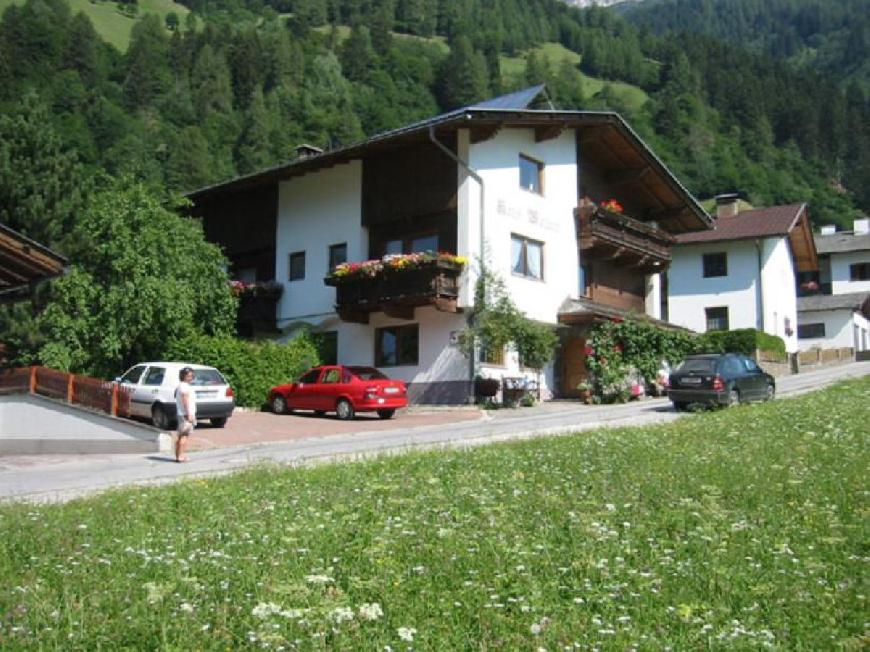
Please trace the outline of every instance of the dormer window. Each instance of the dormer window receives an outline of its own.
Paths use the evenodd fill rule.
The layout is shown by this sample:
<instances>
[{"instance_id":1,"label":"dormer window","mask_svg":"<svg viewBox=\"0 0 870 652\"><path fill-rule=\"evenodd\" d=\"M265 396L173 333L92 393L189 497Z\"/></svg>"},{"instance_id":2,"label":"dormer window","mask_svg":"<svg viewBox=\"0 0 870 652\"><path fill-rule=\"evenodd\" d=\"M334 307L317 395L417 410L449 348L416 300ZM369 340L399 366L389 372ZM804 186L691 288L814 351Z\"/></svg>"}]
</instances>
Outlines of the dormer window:
<instances>
[{"instance_id":1,"label":"dormer window","mask_svg":"<svg viewBox=\"0 0 870 652\"><path fill-rule=\"evenodd\" d=\"M519 154L520 187L528 191L541 195L543 194L542 182L544 163L523 154Z\"/></svg>"}]
</instances>

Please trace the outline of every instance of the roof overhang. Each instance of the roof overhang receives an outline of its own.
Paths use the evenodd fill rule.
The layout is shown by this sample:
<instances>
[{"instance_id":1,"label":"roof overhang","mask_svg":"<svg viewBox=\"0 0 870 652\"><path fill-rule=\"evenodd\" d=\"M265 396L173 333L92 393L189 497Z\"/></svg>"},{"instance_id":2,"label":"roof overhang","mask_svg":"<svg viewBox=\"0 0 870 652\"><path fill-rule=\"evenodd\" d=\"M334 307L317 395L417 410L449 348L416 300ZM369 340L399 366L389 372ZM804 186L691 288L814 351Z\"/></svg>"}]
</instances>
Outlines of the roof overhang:
<instances>
[{"instance_id":1,"label":"roof overhang","mask_svg":"<svg viewBox=\"0 0 870 652\"><path fill-rule=\"evenodd\" d=\"M362 142L289 162L263 171L192 191L186 195L195 202L213 198L219 195L268 185L351 161L381 154L395 148L427 142L432 129L438 137L460 129L469 129L472 143L484 142L504 128L532 128L538 141L554 138L567 129L577 129L580 133L581 147L589 148L590 156L601 156L602 148L616 151L613 167L623 172L629 171L637 177L629 182L638 184L656 199L657 214L645 215L645 219L659 221L663 229L673 233L711 228L713 221L697 201L643 141L617 113L609 112L503 109L483 107L471 107L457 110L434 118L380 134Z\"/></svg>"},{"instance_id":2,"label":"roof overhang","mask_svg":"<svg viewBox=\"0 0 870 652\"><path fill-rule=\"evenodd\" d=\"M43 281L62 275L64 272L67 259L12 229L0 223L0 304L27 299L33 288Z\"/></svg>"},{"instance_id":3,"label":"roof overhang","mask_svg":"<svg viewBox=\"0 0 870 652\"><path fill-rule=\"evenodd\" d=\"M558 315L558 323L567 326L577 326L590 325L606 321L632 319L647 322L668 330L680 331L690 333L695 332L684 327L665 321L654 318L644 313L622 309L582 297L577 299L570 299L565 301L560 308Z\"/></svg>"},{"instance_id":4,"label":"roof overhang","mask_svg":"<svg viewBox=\"0 0 870 652\"><path fill-rule=\"evenodd\" d=\"M807 205L803 204L789 230L788 238L797 271L806 272L818 270L818 255L808 215Z\"/></svg>"}]
</instances>

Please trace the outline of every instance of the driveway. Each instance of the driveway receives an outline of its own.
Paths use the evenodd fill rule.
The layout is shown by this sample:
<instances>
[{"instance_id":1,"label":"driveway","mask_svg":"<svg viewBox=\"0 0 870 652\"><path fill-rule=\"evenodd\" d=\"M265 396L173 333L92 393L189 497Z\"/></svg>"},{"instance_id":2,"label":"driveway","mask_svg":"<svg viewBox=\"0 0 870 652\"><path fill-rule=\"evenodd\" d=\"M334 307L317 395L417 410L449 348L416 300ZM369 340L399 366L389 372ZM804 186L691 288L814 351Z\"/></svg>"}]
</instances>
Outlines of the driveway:
<instances>
[{"instance_id":1,"label":"driveway","mask_svg":"<svg viewBox=\"0 0 870 652\"><path fill-rule=\"evenodd\" d=\"M354 458L410 449L469 446L498 441L578 431L605 426L628 426L670 421L686 417L674 411L666 399L650 399L622 405L589 406L568 402L554 402L531 408L495 411L482 421L476 418L457 422L411 426L414 412L387 422L350 421L351 432L317 435L279 441L201 450L193 454L189 464L176 464L165 454L16 457L0 457L0 498L39 501L62 501L110 488L134 484L159 484L183 478L214 476L247 468L257 464L282 464L295 465ZM777 379L778 397L794 395L821 388L836 381L870 374L870 362L860 362ZM304 417L281 417L263 414L257 418L274 419L279 432L284 426L282 419L309 421ZM336 427L325 420L315 423L317 427Z\"/></svg>"},{"instance_id":2,"label":"driveway","mask_svg":"<svg viewBox=\"0 0 870 652\"><path fill-rule=\"evenodd\" d=\"M453 409L437 409L413 408L399 411L393 419L382 420L375 414L359 413L353 421L343 421L332 415L321 417L305 412L286 415L279 415L269 412L236 411L223 429L213 428L204 423L195 430L190 442L190 451L196 451L259 444L271 442L287 441L403 429L413 429L424 427L447 428L453 424L481 420L484 412L474 407L460 407Z\"/></svg>"}]
</instances>

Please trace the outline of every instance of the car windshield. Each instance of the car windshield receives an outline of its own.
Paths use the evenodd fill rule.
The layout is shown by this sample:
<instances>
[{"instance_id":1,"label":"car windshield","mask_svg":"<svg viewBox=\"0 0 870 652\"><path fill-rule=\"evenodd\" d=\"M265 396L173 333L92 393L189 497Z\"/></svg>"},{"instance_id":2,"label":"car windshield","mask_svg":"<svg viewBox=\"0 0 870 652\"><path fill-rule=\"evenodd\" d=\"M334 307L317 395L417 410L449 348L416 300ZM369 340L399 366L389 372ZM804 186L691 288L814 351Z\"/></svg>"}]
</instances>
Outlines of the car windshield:
<instances>
[{"instance_id":1,"label":"car windshield","mask_svg":"<svg viewBox=\"0 0 870 652\"><path fill-rule=\"evenodd\" d=\"M194 378L190 384L194 386L225 385L226 381L216 369L210 369L194 369Z\"/></svg>"},{"instance_id":2,"label":"car windshield","mask_svg":"<svg viewBox=\"0 0 870 652\"><path fill-rule=\"evenodd\" d=\"M388 377L377 369L369 367L355 367L348 367L351 373L362 380L388 379Z\"/></svg>"},{"instance_id":3,"label":"car windshield","mask_svg":"<svg viewBox=\"0 0 870 652\"><path fill-rule=\"evenodd\" d=\"M704 372L711 373L714 369L716 362L716 358L690 358L681 363L676 372Z\"/></svg>"}]
</instances>

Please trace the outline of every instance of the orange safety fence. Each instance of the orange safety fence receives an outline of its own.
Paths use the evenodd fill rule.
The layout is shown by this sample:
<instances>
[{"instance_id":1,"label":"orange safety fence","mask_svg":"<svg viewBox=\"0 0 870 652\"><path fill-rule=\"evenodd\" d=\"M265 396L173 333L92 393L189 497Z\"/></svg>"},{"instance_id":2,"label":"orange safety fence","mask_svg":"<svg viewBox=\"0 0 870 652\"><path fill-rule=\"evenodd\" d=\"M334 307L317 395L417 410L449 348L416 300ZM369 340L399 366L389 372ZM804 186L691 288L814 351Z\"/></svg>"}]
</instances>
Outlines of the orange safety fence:
<instances>
[{"instance_id":1,"label":"orange safety fence","mask_svg":"<svg viewBox=\"0 0 870 652\"><path fill-rule=\"evenodd\" d=\"M31 367L17 368L0 371L0 393L30 393L62 399L72 404L77 404L118 416L130 416L130 392L116 383L86 376L72 374L44 367L33 366Z\"/></svg>"}]
</instances>

